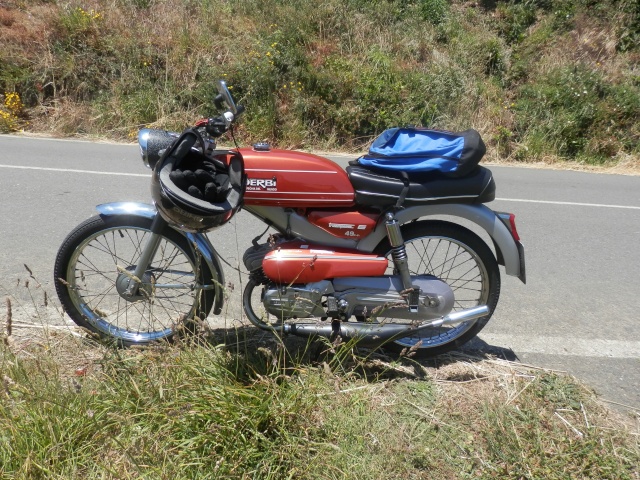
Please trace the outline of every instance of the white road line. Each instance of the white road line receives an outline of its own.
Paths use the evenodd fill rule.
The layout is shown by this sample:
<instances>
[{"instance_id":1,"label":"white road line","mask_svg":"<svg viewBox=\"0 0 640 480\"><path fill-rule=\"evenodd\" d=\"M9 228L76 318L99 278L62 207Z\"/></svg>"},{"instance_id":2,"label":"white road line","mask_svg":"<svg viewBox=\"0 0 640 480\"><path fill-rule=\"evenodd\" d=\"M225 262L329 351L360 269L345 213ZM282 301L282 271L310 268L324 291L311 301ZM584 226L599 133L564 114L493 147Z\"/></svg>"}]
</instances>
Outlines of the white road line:
<instances>
[{"instance_id":1,"label":"white road line","mask_svg":"<svg viewBox=\"0 0 640 480\"><path fill-rule=\"evenodd\" d=\"M109 140L101 139L96 140L71 138L58 138L42 136L13 134L0 134L0 138L15 140L29 140L58 142L73 143L79 143L99 145L131 146L136 146L138 143L129 143Z\"/></svg>"},{"instance_id":2,"label":"white road line","mask_svg":"<svg viewBox=\"0 0 640 480\"><path fill-rule=\"evenodd\" d=\"M82 173L102 175L141 177L150 177L150 174L142 174L98 171L74 169L67 169L43 167L21 166L0 164L0 168L19 169L57 172L72 173ZM614 208L623 209L640 210L640 206L632 206L586 203L553 201L526 199L500 198L496 198L497 201L518 202L556 205L579 206L606 208Z\"/></svg>"},{"instance_id":3,"label":"white road line","mask_svg":"<svg viewBox=\"0 0 640 480\"><path fill-rule=\"evenodd\" d=\"M4 168L23 169L28 170L51 171L55 172L76 173L85 173L103 175L127 176L140 177L145 177L149 178L151 174L141 174L127 173L113 172L93 171L89 170L69 169L54 168L42 167L20 166L10 165L4 165L0 164L0 168Z\"/></svg>"},{"instance_id":4,"label":"white road line","mask_svg":"<svg viewBox=\"0 0 640 480\"><path fill-rule=\"evenodd\" d=\"M505 334L480 333L479 338L492 346L510 348L516 353L531 353L566 356L621 358L631 358L640 359L640 342L615 340L538 336L517 336Z\"/></svg>"},{"instance_id":5,"label":"white road line","mask_svg":"<svg viewBox=\"0 0 640 480\"><path fill-rule=\"evenodd\" d=\"M601 204L583 203L573 202L551 201L539 200L521 199L499 198L494 199L500 201L522 202L529 203L551 204L556 205L583 206L591 207L612 208L629 209L640 210L640 206L631 206L617 205Z\"/></svg>"}]
</instances>

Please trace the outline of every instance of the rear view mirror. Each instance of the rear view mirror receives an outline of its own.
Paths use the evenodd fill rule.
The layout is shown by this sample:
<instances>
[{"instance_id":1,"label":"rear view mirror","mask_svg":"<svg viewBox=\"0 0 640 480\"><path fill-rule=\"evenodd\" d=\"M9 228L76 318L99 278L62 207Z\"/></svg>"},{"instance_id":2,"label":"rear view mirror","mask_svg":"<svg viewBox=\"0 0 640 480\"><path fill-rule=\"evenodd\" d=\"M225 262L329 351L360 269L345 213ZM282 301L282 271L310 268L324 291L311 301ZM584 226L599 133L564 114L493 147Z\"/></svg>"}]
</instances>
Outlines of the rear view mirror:
<instances>
[{"instance_id":1,"label":"rear view mirror","mask_svg":"<svg viewBox=\"0 0 640 480\"><path fill-rule=\"evenodd\" d=\"M230 111L235 115L239 112L236 106L233 98L227 86L225 81L220 80L217 87L219 93L222 97L222 101L226 104Z\"/></svg>"}]
</instances>

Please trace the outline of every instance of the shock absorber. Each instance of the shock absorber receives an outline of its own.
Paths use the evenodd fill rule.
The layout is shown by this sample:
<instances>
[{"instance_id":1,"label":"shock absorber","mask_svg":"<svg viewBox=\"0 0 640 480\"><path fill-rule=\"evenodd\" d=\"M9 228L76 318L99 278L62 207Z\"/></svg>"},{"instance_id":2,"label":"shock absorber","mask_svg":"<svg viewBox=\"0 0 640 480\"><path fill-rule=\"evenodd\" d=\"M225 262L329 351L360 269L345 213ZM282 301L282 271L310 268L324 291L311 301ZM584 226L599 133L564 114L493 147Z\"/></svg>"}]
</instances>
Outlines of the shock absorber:
<instances>
[{"instance_id":1,"label":"shock absorber","mask_svg":"<svg viewBox=\"0 0 640 480\"><path fill-rule=\"evenodd\" d=\"M396 270L400 276L403 286L405 292L408 292L408 302L410 311L414 313L418 311L419 293L419 288L413 285L409 269L408 258L404 241L401 233L400 226L393 213L389 212L385 215L386 220L385 224L388 238L392 248L391 252Z\"/></svg>"}]
</instances>

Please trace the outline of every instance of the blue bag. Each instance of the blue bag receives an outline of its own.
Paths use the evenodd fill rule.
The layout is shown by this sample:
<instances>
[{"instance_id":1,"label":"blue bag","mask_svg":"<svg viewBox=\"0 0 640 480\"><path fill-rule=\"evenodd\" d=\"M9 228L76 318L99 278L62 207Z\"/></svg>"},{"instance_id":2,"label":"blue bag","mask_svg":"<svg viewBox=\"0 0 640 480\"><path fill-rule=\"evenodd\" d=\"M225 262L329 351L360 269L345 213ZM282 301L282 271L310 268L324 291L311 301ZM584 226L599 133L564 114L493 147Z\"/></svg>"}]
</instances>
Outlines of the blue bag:
<instances>
[{"instance_id":1,"label":"blue bag","mask_svg":"<svg viewBox=\"0 0 640 480\"><path fill-rule=\"evenodd\" d=\"M487 150L478 132L472 129L458 133L420 128L407 127L387 129L375 139L369 150L368 154L358 159L358 163L363 166L381 169L409 172L424 172L435 171L451 177L461 177L474 170Z\"/></svg>"}]
</instances>

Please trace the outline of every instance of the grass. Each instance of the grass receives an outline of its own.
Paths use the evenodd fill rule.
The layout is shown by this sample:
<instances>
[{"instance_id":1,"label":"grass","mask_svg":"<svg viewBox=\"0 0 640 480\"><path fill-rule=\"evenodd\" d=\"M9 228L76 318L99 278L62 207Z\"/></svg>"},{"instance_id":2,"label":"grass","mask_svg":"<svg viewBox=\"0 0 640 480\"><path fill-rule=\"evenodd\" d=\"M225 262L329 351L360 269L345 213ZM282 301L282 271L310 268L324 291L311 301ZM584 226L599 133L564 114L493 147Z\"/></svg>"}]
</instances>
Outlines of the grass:
<instances>
[{"instance_id":1,"label":"grass","mask_svg":"<svg viewBox=\"0 0 640 480\"><path fill-rule=\"evenodd\" d=\"M448 129L477 128L489 144L488 158L522 161L571 160L594 164L631 159L637 163L640 133L634 119L640 117L640 85L637 72L640 31L640 12L634 0L546 0L469 2L437 0L330 0L326 2L262 0L195 0L177 3L160 0L11 1L0 6L0 93L17 93L24 106L18 115L0 107L0 131L47 131L60 135L87 135L130 140L141 125L181 130L199 116L210 115L215 80L225 78L248 110L238 136L244 141L267 140L282 146L328 149L360 149L385 128L409 123ZM586 89L589 95L578 99L571 87Z\"/></svg>"},{"instance_id":2,"label":"grass","mask_svg":"<svg viewBox=\"0 0 640 480\"><path fill-rule=\"evenodd\" d=\"M485 478L552 479L638 479L640 475L640 410L624 416L606 409L589 388L561 373L499 359L479 352L459 351L423 363L412 360L410 351L399 358L342 345L291 338L280 339L251 328L204 330L171 344L160 343L146 348L117 349L74 327L65 326L63 315L51 301L27 264L27 275L12 290L0 285L6 300L0 339L0 479L113 478L184 479L200 478L419 479Z\"/></svg>"},{"instance_id":3,"label":"grass","mask_svg":"<svg viewBox=\"0 0 640 480\"><path fill-rule=\"evenodd\" d=\"M458 352L421 364L407 357L393 360L381 354L318 343L256 335L255 329L211 332L174 345L161 344L143 349L118 350L67 329L24 329L25 324L15 323L8 298L5 330L0 346L0 478L30 479L49 478L307 478L319 479L454 478L637 479L640 474L640 440L637 417L621 417L603 407L591 391L569 376L478 354ZM33 299L42 293L32 283L28 297Z\"/></svg>"}]
</instances>

